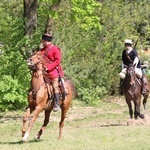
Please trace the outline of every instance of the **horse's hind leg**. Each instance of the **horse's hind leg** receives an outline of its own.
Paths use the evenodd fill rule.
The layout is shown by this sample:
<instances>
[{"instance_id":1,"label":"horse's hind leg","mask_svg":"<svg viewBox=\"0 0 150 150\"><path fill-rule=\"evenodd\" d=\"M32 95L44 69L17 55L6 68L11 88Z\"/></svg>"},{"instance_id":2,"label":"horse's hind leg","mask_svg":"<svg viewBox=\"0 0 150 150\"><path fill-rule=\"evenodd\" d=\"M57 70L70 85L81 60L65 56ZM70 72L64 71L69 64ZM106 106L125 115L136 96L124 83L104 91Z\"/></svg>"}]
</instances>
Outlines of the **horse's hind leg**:
<instances>
[{"instance_id":1,"label":"horse's hind leg","mask_svg":"<svg viewBox=\"0 0 150 150\"><path fill-rule=\"evenodd\" d=\"M40 139L41 136L46 127L49 122L50 112L51 114L52 109L48 110L45 110L45 115L44 122L41 128L37 134L35 138L35 139L39 140L37 139Z\"/></svg>"},{"instance_id":2,"label":"horse's hind leg","mask_svg":"<svg viewBox=\"0 0 150 150\"><path fill-rule=\"evenodd\" d=\"M59 125L59 134L58 138L59 140L62 136L62 132L64 124L64 120L65 120L67 112L70 106L70 102L71 103L73 97L72 96L72 91L70 87L70 86L65 85L67 86L65 87L69 87L66 89L68 89L68 93L69 93L66 97L66 98L63 102L62 100L61 107L61 119Z\"/></svg>"},{"instance_id":3,"label":"horse's hind leg","mask_svg":"<svg viewBox=\"0 0 150 150\"><path fill-rule=\"evenodd\" d=\"M69 106L64 106L64 104L61 108L62 112L61 113L61 119L59 125L59 135L58 139L60 139L62 136L62 132L64 125L64 121L66 117L67 112L69 108Z\"/></svg>"},{"instance_id":4,"label":"horse's hind leg","mask_svg":"<svg viewBox=\"0 0 150 150\"><path fill-rule=\"evenodd\" d=\"M22 132L22 138L25 134L26 130L26 122L27 122L29 117L34 110L34 108L30 107L32 108L28 107L25 115L23 118Z\"/></svg>"},{"instance_id":5,"label":"horse's hind leg","mask_svg":"<svg viewBox=\"0 0 150 150\"><path fill-rule=\"evenodd\" d=\"M147 104L148 95L144 95L143 103L144 109L145 111L146 109L146 102Z\"/></svg>"}]
</instances>

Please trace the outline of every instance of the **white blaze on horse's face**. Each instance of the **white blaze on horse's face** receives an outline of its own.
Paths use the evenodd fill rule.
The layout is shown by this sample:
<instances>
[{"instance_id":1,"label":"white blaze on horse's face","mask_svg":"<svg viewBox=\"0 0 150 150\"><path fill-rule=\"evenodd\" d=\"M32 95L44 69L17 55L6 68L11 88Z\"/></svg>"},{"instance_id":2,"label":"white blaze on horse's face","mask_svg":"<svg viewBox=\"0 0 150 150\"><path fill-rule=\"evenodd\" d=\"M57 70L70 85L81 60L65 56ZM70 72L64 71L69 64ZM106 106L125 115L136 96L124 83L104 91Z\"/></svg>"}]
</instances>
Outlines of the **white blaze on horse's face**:
<instances>
[{"instance_id":1,"label":"white blaze on horse's face","mask_svg":"<svg viewBox=\"0 0 150 150\"><path fill-rule=\"evenodd\" d=\"M135 87L135 81L136 77L134 68L132 67L131 66L128 70L129 73L127 73L131 76L129 76L130 78L130 85L134 87Z\"/></svg>"},{"instance_id":2,"label":"white blaze on horse's face","mask_svg":"<svg viewBox=\"0 0 150 150\"><path fill-rule=\"evenodd\" d=\"M36 65L38 64L39 60L37 56L38 55L35 55L31 56L31 57L27 59L27 64L31 69L35 69Z\"/></svg>"},{"instance_id":3,"label":"white blaze on horse's face","mask_svg":"<svg viewBox=\"0 0 150 150\"><path fill-rule=\"evenodd\" d=\"M27 65L30 66L31 64L31 58L28 58L27 61Z\"/></svg>"}]
</instances>

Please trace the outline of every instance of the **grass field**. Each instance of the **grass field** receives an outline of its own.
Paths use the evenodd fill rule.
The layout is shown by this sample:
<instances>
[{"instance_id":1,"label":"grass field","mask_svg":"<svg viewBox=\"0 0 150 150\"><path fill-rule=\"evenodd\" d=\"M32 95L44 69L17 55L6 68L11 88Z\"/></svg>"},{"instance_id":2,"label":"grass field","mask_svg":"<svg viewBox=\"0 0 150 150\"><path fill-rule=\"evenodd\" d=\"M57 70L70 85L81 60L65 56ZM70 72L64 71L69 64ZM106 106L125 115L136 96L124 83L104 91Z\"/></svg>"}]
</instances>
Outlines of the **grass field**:
<instances>
[{"instance_id":1,"label":"grass field","mask_svg":"<svg viewBox=\"0 0 150 150\"><path fill-rule=\"evenodd\" d=\"M39 116L34 125L30 133L29 138L27 142L21 142L21 131L23 111L14 112L0 113L0 150L150 150L150 146L149 142L150 136L150 127L149 123L135 123L129 126L126 124L129 119L128 109L123 98L124 97L118 98L109 97L109 100L102 102L100 107L97 108L84 106L84 104L77 100L74 100L70 109L67 116L65 123L63 132L63 136L61 140L57 140L58 134L58 125L60 117L60 112L54 113L51 114L51 118L46 130L41 137L40 141L35 141L34 137L40 128L43 122L43 111ZM147 106L147 113L149 118L150 110L150 104L148 101ZM143 107L141 107L142 111L143 113Z\"/></svg>"}]
</instances>

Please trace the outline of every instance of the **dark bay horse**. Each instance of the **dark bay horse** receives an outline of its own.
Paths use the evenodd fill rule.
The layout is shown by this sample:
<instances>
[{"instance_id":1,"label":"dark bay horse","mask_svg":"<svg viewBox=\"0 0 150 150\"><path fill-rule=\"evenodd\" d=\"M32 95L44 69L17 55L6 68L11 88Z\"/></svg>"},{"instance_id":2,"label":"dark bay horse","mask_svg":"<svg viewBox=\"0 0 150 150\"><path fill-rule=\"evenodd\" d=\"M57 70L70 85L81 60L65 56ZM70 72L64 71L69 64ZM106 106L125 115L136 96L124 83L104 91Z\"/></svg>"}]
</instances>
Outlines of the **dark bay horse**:
<instances>
[{"instance_id":1,"label":"dark bay horse","mask_svg":"<svg viewBox=\"0 0 150 150\"><path fill-rule=\"evenodd\" d=\"M128 106L129 110L130 117L132 120L133 116L133 114L134 112L134 118L137 119L138 119L139 116L142 120L144 118L144 114L141 114L140 111L142 92L141 92L142 90L141 79L139 79L135 73L135 67L133 66L131 67L127 67L127 69L126 76L122 84L123 94L124 92L126 102ZM144 99L143 100L143 105L145 110L146 108L146 103L148 98L149 90L147 86L146 88L148 92L148 94L147 95L143 95ZM133 100L134 107L134 111L133 111L132 106L131 100L132 102Z\"/></svg>"},{"instance_id":2,"label":"dark bay horse","mask_svg":"<svg viewBox=\"0 0 150 150\"><path fill-rule=\"evenodd\" d=\"M28 105L26 113L24 117L23 118L22 135L22 139L23 141L27 141L29 134L30 131L32 127L40 112L43 110L45 111L45 116L43 124L41 128L37 134L35 138L38 139L39 139L46 127L49 122L50 114L53 109L54 103L52 90L52 86L50 86L45 82L44 73L42 62L42 59L43 57L40 51L38 51L27 60L28 65L32 72L31 85L31 87L28 94ZM62 135L62 130L64 125L64 121L68 110L70 105L73 98L73 93L72 88L67 80L64 83L65 90L66 94L64 98L63 96L60 101L61 113L61 117L59 125L59 134L58 139L60 139ZM27 130L26 129L26 124L30 116L33 111L34 111L34 114L32 118L29 123Z\"/></svg>"}]
</instances>

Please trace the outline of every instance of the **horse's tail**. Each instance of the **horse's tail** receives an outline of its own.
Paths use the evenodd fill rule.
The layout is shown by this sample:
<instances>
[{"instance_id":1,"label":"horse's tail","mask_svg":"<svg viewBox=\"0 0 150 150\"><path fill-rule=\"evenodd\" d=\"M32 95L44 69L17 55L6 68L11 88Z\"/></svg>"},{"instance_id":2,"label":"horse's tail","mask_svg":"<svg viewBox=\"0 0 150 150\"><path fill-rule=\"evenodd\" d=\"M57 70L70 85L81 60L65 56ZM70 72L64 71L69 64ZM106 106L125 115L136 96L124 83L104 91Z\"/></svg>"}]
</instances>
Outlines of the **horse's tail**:
<instances>
[{"instance_id":1,"label":"horse's tail","mask_svg":"<svg viewBox=\"0 0 150 150\"><path fill-rule=\"evenodd\" d=\"M74 84L72 80L70 79L65 79L65 83L67 83L71 88L72 94L73 92L73 98L76 98L77 96L77 92Z\"/></svg>"}]
</instances>

